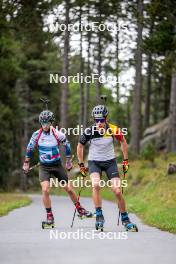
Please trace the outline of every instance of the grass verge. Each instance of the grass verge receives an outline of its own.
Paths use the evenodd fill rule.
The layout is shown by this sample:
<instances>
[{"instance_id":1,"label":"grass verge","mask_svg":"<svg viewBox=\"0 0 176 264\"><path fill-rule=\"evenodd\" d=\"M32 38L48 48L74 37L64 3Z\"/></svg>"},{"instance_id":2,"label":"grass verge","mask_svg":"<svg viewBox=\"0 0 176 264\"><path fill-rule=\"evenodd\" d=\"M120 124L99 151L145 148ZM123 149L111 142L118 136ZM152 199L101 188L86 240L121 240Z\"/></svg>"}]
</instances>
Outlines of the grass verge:
<instances>
[{"instance_id":1,"label":"grass verge","mask_svg":"<svg viewBox=\"0 0 176 264\"><path fill-rule=\"evenodd\" d=\"M17 208L29 205L31 203L31 199L29 197L21 195L10 193L0 193L0 216L6 215L10 211Z\"/></svg>"},{"instance_id":2,"label":"grass verge","mask_svg":"<svg viewBox=\"0 0 176 264\"><path fill-rule=\"evenodd\" d=\"M128 182L128 188L126 192L126 196L128 204L128 209L133 212L137 214L143 221L145 223L170 232L176 233L176 174L171 175L167 175L167 165L171 162L175 163L176 155L170 154L166 160L163 156L156 157L154 164L152 164L147 161L136 161L131 164L129 173Z\"/></svg>"}]
</instances>

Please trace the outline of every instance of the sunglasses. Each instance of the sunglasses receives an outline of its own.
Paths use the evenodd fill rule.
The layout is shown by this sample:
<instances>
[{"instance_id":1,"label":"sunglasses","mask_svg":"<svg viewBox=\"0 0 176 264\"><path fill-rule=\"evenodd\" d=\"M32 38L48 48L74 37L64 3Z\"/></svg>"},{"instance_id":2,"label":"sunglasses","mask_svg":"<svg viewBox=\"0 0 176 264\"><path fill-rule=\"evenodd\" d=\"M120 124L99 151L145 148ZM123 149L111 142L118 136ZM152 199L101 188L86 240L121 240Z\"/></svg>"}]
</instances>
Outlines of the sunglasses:
<instances>
[{"instance_id":1,"label":"sunglasses","mask_svg":"<svg viewBox=\"0 0 176 264\"><path fill-rule=\"evenodd\" d=\"M99 123L104 123L105 122L105 118L96 118L95 121L97 123L101 122Z\"/></svg>"},{"instance_id":2,"label":"sunglasses","mask_svg":"<svg viewBox=\"0 0 176 264\"><path fill-rule=\"evenodd\" d=\"M44 126L50 126L51 124L51 122L41 122L41 125Z\"/></svg>"}]
</instances>

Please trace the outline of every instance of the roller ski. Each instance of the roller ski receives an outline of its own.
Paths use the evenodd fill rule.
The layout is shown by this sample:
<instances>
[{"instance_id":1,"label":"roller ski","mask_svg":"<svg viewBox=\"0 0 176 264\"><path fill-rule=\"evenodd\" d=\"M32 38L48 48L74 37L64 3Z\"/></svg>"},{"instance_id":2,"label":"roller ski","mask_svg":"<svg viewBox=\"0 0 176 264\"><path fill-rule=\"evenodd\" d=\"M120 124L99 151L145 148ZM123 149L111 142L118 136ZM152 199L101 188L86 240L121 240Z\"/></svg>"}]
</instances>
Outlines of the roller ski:
<instances>
[{"instance_id":1,"label":"roller ski","mask_svg":"<svg viewBox=\"0 0 176 264\"><path fill-rule=\"evenodd\" d=\"M54 228L55 227L54 222L54 217L52 213L50 212L51 213L47 213L47 220L42 222L42 229L47 229Z\"/></svg>"},{"instance_id":2,"label":"roller ski","mask_svg":"<svg viewBox=\"0 0 176 264\"><path fill-rule=\"evenodd\" d=\"M77 215L81 220L87 218L92 218L94 214L92 212L88 211L79 205L77 206L76 207L78 214Z\"/></svg>"},{"instance_id":3,"label":"roller ski","mask_svg":"<svg viewBox=\"0 0 176 264\"><path fill-rule=\"evenodd\" d=\"M104 226L104 222L105 222L103 214L97 214L96 217L96 221L95 226L96 230L101 230L103 233Z\"/></svg>"},{"instance_id":4,"label":"roller ski","mask_svg":"<svg viewBox=\"0 0 176 264\"><path fill-rule=\"evenodd\" d=\"M125 228L127 232L128 231L133 232L138 232L138 230L137 225L132 223L129 218L127 213L123 213L125 214L121 214L122 224Z\"/></svg>"},{"instance_id":5,"label":"roller ski","mask_svg":"<svg viewBox=\"0 0 176 264\"><path fill-rule=\"evenodd\" d=\"M138 229L135 223L134 225L133 223L129 221L127 222L128 221L122 223L124 226L126 230L127 231L134 232L138 232Z\"/></svg>"},{"instance_id":6,"label":"roller ski","mask_svg":"<svg viewBox=\"0 0 176 264\"><path fill-rule=\"evenodd\" d=\"M81 220L87 218L92 218L94 214L89 211L88 211L81 206L79 202L78 201L75 205L75 209L71 225L71 229L73 227L75 216L77 211L78 214L77 215Z\"/></svg>"}]
</instances>

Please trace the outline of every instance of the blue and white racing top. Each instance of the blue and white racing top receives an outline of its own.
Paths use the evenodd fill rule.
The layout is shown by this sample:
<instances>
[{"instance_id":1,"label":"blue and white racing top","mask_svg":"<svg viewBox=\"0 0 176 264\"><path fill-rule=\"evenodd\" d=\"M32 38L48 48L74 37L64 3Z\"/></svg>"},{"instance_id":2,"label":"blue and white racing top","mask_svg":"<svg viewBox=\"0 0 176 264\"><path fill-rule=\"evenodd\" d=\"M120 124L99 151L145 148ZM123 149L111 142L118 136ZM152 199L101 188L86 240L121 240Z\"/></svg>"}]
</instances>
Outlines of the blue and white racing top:
<instances>
[{"instance_id":1,"label":"blue and white racing top","mask_svg":"<svg viewBox=\"0 0 176 264\"><path fill-rule=\"evenodd\" d=\"M51 164L56 162L61 159L60 158L59 144L63 144L65 147L66 158L71 156L71 151L70 144L66 138L65 134L58 130L57 130L53 127L52 126L48 132L43 131L42 128L34 132L27 146L26 153L26 157L31 158L35 148L36 147L38 146L39 156L40 163L45 164Z\"/></svg>"}]
</instances>

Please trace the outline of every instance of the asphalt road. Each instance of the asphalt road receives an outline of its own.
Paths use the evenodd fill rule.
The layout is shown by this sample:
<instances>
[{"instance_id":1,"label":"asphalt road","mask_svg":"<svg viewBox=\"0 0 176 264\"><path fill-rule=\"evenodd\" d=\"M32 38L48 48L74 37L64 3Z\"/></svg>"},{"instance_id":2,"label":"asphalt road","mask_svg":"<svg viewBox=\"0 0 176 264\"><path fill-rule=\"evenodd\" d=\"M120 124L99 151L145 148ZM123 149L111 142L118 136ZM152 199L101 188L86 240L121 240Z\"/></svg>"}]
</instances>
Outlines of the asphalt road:
<instances>
[{"instance_id":1,"label":"asphalt road","mask_svg":"<svg viewBox=\"0 0 176 264\"><path fill-rule=\"evenodd\" d=\"M105 264L109 263L134 264L146 264L151 263L166 264L171 264L175 263L176 255L176 235L161 231L155 228L144 225L135 215L131 215L131 220L137 224L139 228L139 233L125 233L123 226L117 227L117 209L115 204L107 201L103 201L103 205L105 220L105 233L97 232L94 227L95 219L89 219L81 220L76 217L74 226L71 230L70 226L73 214L74 208L68 197L52 197L53 209L55 216L56 228L52 230L41 230L41 222L45 216L45 212L41 205L41 197L37 195L31 195L33 202L30 206L14 210L6 216L0 218L0 264L7 264L64 264L68 263L77 264L89 264L94 263ZM92 200L88 198L81 198L82 203L88 210L93 210Z\"/></svg>"}]
</instances>

